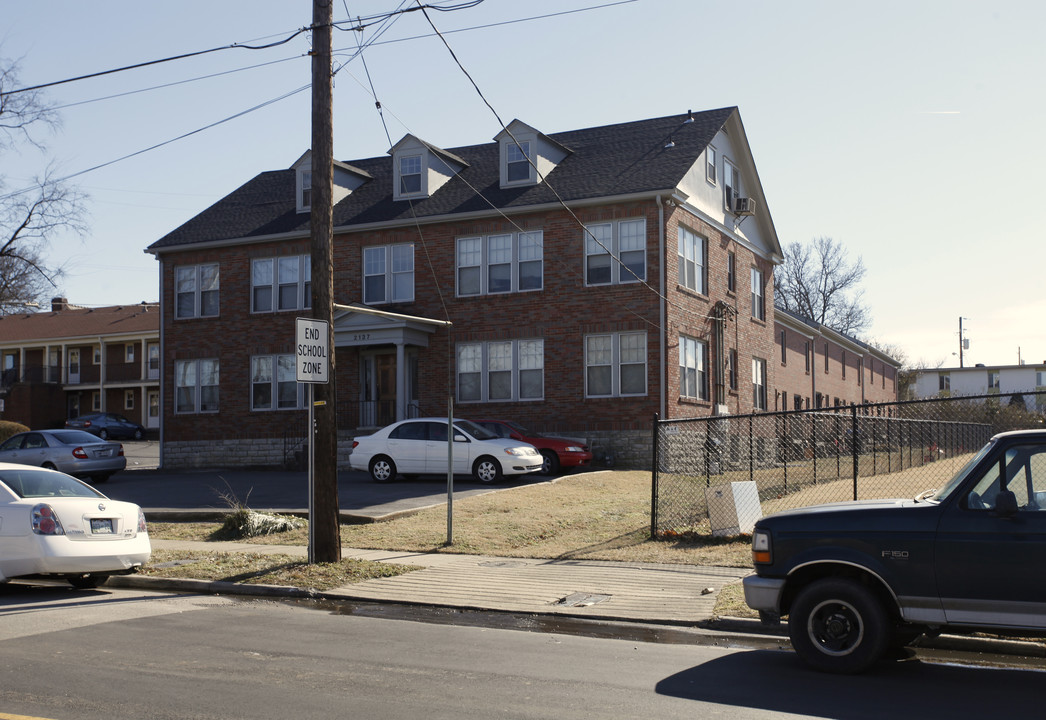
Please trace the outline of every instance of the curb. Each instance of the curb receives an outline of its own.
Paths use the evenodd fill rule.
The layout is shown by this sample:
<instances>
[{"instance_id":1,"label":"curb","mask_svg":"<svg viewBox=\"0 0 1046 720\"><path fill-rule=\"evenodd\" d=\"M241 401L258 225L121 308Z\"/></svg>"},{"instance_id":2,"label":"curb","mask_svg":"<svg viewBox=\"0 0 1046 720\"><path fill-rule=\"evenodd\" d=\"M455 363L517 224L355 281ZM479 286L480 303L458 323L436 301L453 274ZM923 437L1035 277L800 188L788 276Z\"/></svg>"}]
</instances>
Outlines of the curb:
<instances>
[{"instance_id":1,"label":"curb","mask_svg":"<svg viewBox=\"0 0 1046 720\"><path fill-rule=\"evenodd\" d=\"M393 600L360 599L342 593L286 586L172 578L156 578L137 575L113 575L107 582L107 587L214 595L325 600L437 608L446 608L485 613L551 617L559 619L569 618L602 627L615 626L626 632L630 628L660 628L663 635L671 634L677 642L687 635L704 642L730 644L742 638L748 642L759 642L782 649L791 649L786 623L768 626L755 619L719 617L687 627L657 622L629 619L593 618L559 613L521 612L472 608L436 603L409 603ZM1029 640L944 634L934 637L922 636L912 644L911 648L934 651L993 654L1013 657L1046 658L1046 643Z\"/></svg>"}]
</instances>

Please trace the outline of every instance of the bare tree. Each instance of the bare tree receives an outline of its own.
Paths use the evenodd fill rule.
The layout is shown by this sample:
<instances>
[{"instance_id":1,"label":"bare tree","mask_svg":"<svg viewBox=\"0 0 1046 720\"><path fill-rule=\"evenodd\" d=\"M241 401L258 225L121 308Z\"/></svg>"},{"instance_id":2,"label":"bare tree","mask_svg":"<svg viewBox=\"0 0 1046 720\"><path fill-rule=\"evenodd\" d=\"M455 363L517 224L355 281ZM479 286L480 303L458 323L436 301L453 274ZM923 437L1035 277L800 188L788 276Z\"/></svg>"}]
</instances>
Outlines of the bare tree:
<instances>
[{"instance_id":1,"label":"bare tree","mask_svg":"<svg viewBox=\"0 0 1046 720\"><path fill-rule=\"evenodd\" d=\"M859 286L866 273L861 257L851 263L842 244L830 238L820 237L805 246L798 242L791 243L785 250L785 262L774 272L775 302L786 310L815 321L834 330L856 337L871 325L871 316L863 300L863 292Z\"/></svg>"},{"instance_id":2,"label":"bare tree","mask_svg":"<svg viewBox=\"0 0 1046 720\"><path fill-rule=\"evenodd\" d=\"M62 273L61 268L49 266L44 260L45 251L51 239L60 232L71 231L81 235L85 232L85 196L78 190L55 178L54 167L49 165L43 174L26 187L11 189L0 174L0 312L42 300L56 285L56 280ZM0 58L0 163L4 156L19 149L23 142L41 154L46 148L39 138L40 133L51 132L60 127L57 114L37 91L20 91L17 78L18 63Z\"/></svg>"}]
</instances>

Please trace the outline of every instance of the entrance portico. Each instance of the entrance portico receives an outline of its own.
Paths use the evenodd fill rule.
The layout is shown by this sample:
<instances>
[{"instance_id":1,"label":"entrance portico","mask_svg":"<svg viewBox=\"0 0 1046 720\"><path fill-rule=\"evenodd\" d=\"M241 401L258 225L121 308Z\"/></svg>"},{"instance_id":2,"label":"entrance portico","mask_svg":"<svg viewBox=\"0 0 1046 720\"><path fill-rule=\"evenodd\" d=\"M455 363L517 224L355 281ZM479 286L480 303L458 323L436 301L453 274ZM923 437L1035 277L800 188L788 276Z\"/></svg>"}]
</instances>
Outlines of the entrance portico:
<instances>
[{"instance_id":1,"label":"entrance portico","mask_svg":"<svg viewBox=\"0 0 1046 720\"><path fill-rule=\"evenodd\" d=\"M378 427L407 418L417 413L417 385L418 367L421 351L428 346L430 337L439 326L448 326L449 322L379 311L369 307L335 305L333 331L334 348L358 348L360 353L360 387L358 395L359 409L359 427Z\"/></svg>"}]
</instances>

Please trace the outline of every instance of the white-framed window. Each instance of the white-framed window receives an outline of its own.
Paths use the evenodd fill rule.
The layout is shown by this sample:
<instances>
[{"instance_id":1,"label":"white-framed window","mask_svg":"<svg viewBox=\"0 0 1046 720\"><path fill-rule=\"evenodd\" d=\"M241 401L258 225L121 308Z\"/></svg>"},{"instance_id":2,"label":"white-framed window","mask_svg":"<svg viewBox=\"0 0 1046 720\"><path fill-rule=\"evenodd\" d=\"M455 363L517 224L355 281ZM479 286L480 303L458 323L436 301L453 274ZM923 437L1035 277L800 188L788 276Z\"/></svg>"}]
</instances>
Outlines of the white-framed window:
<instances>
[{"instance_id":1,"label":"white-framed window","mask_svg":"<svg viewBox=\"0 0 1046 720\"><path fill-rule=\"evenodd\" d=\"M422 154L401 156L398 160L398 188L400 197L407 197L423 195L424 191L423 175L424 163Z\"/></svg>"},{"instance_id":2,"label":"white-framed window","mask_svg":"<svg viewBox=\"0 0 1046 720\"><path fill-rule=\"evenodd\" d=\"M533 156L531 151L532 145L531 141L517 138L518 142L509 140L504 143L505 151L505 169L504 173L505 185L529 183L534 181L534 172L531 160Z\"/></svg>"},{"instance_id":3,"label":"white-framed window","mask_svg":"<svg viewBox=\"0 0 1046 720\"><path fill-rule=\"evenodd\" d=\"M414 298L414 244L395 245L366 247L363 251L363 303L368 304L376 304L394 302L412 302Z\"/></svg>"},{"instance_id":4,"label":"white-framed window","mask_svg":"<svg viewBox=\"0 0 1046 720\"><path fill-rule=\"evenodd\" d=\"M727 290L731 293L735 292L736 288L736 254L732 251L727 252Z\"/></svg>"},{"instance_id":5,"label":"white-framed window","mask_svg":"<svg viewBox=\"0 0 1046 720\"><path fill-rule=\"evenodd\" d=\"M1046 383L1046 372L1040 371L1036 371L1036 387L1043 387Z\"/></svg>"},{"instance_id":6,"label":"white-framed window","mask_svg":"<svg viewBox=\"0 0 1046 720\"><path fill-rule=\"evenodd\" d=\"M304 212L311 209L311 193L312 187L311 170L300 170L297 175L298 187L298 201L297 208L298 212Z\"/></svg>"},{"instance_id":7,"label":"white-framed window","mask_svg":"<svg viewBox=\"0 0 1046 720\"><path fill-rule=\"evenodd\" d=\"M724 166L724 200L727 211L734 212L737 198L742 197L741 181L740 174L736 166L728 160L724 158L723 168Z\"/></svg>"},{"instance_id":8,"label":"white-framed window","mask_svg":"<svg viewBox=\"0 0 1046 720\"><path fill-rule=\"evenodd\" d=\"M716 185L718 181L717 162L717 156L716 149L710 145L706 149L705 153L706 167L706 179L711 185Z\"/></svg>"},{"instance_id":9,"label":"white-framed window","mask_svg":"<svg viewBox=\"0 0 1046 720\"><path fill-rule=\"evenodd\" d=\"M939 376L939 391L950 391L950 375L946 373L940 373ZM874 372L872 378L874 381Z\"/></svg>"},{"instance_id":10,"label":"white-framed window","mask_svg":"<svg viewBox=\"0 0 1046 720\"><path fill-rule=\"evenodd\" d=\"M585 386L586 398L645 395L647 391L647 334L642 331L591 335L585 337Z\"/></svg>"},{"instance_id":11,"label":"white-framed window","mask_svg":"<svg viewBox=\"0 0 1046 720\"><path fill-rule=\"evenodd\" d=\"M306 407L304 389L305 383L299 384L296 379L295 355L291 354L252 356L251 361L251 411L266 410L300 409Z\"/></svg>"},{"instance_id":12,"label":"white-framed window","mask_svg":"<svg viewBox=\"0 0 1046 720\"><path fill-rule=\"evenodd\" d=\"M765 320L765 305L763 272L754 266L751 270L751 314L753 318L760 320Z\"/></svg>"},{"instance_id":13,"label":"white-framed window","mask_svg":"<svg viewBox=\"0 0 1046 720\"><path fill-rule=\"evenodd\" d=\"M585 227L585 270L586 286L639 282L646 279L646 219L636 219L614 222L593 224Z\"/></svg>"},{"instance_id":14,"label":"white-framed window","mask_svg":"<svg viewBox=\"0 0 1046 720\"><path fill-rule=\"evenodd\" d=\"M689 289L702 294L707 294L706 274L707 260L707 242L705 238L680 225L678 231L678 246L679 284Z\"/></svg>"},{"instance_id":15,"label":"white-framed window","mask_svg":"<svg viewBox=\"0 0 1046 720\"><path fill-rule=\"evenodd\" d=\"M457 347L457 393L459 402L524 401L543 399L544 395L544 339L521 339L515 340L461 343Z\"/></svg>"},{"instance_id":16,"label":"white-framed window","mask_svg":"<svg viewBox=\"0 0 1046 720\"><path fill-rule=\"evenodd\" d=\"M125 344L125 363L131 363L135 362L135 344Z\"/></svg>"},{"instance_id":17,"label":"white-framed window","mask_svg":"<svg viewBox=\"0 0 1046 720\"><path fill-rule=\"evenodd\" d=\"M175 267L175 318L216 317L219 313L219 265L215 263L193 266Z\"/></svg>"},{"instance_id":18,"label":"white-framed window","mask_svg":"<svg viewBox=\"0 0 1046 720\"><path fill-rule=\"evenodd\" d=\"M182 414L218 412L219 406L219 361L215 358L207 359L175 360L175 413Z\"/></svg>"},{"instance_id":19,"label":"white-framed window","mask_svg":"<svg viewBox=\"0 0 1046 720\"><path fill-rule=\"evenodd\" d=\"M251 312L256 313L306 309L311 307L311 259L309 255L300 255L275 258L252 259L251 270Z\"/></svg>"},{"instance_id":20,"label":"white-framed window","mask_svg":"<svg viewBox=\"0 0 1046 720\"><path fill-rule=\"evenodd\" d=\"M708 355L708 347L706 342L685 336L680 336L679 343L680 389L680 395L685 398L704 400L709 400L709 394L707 377Z\"/></svg>"},{"instance_id":21,"label":"white-framed window","mask_svg":"<svg viewBox=\"0 0 1046 720\"><path fill-rule=\"evenodd\" d=\"M995 371L988 371L988 390L998 390L1000 387L1000 376L999 372Z\"/></svg>"},{"instance_id":22,"label":"white-framed window","mask_svg":"<svg viewBox=\"0 0 1046 720\"><path fill-rule=\"evenodd\" d=\"M543 231L537 230L487 236L458 238L456 248L457 280L457 293L458 297L538 290L543 289Z\"/></svg>"},{"instance_id":23,"label":"white-framed window","mask_svg":"<svg viewBox=\"0 0 1046 720\"><path fill-rule=\"evenodd\" d=\"M124 399L124 410L133 410L135 406L135 394L134 390L125 390Z\"/></svg>"},{"instance_id":24,"label":"white-framed window","mask_svg":"<svg viewBox=\"0 0 1046 720\"><path fill-rule=\"evenodd\" d=\"M101 346L94 346L92 354L92 365L101 365L101 357L102 355Z\"/></svg>"},{"instance_id":25,"label":"white-framed window","mask_svg":"<svg viewBox=\"0 0 1046 720\"><path fill-rule=\"evenodd\" d=\"M91 395L91 403L92 411L96 412L101 411L101 395L99 391L93 391Z\"/></svg>"},{"instance_id":26,"label":"white-framed window","mask_svg":"<svg viewBox=\"0 0 1046 720\"><path fill-rule=\"evenodd\" d=\"M753 409L765 411L767 408L767 364L764 359L756 358L752 358L752 380L753 392L752 399Z\"/></svg>"}]
</instances>

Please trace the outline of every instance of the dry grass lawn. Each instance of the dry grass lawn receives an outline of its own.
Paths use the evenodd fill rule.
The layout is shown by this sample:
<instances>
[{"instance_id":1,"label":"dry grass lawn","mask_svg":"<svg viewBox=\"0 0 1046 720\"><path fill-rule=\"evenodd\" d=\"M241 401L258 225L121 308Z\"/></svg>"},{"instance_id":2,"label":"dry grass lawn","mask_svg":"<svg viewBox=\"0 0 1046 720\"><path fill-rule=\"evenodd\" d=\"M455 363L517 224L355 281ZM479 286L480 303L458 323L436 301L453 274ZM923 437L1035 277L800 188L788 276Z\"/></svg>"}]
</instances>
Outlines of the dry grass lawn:
<instances>
[{"instance_id":1,"label":"dry grass lawn","mask_svg":"<svg viewBox=\"0 0 1046 720\"><path fill-rule=\"evenodd\" d=\"M341 542L346 547L430 552L450 552L513 557L594 559L667 563L683 563L743 567L750 565L749 537L714 540L705 528L678 538L651 540L650 535L650 472L607 471L563 476L554 481L454 500L453 544L447 545L447 512L445 506L435 507L387 522L341 526ZM217 524L177 524L151 523L150 534L158 538L211 539ZM307 529L254 539L263 544L307 544Z\"/></svg>"}]
</instances>

